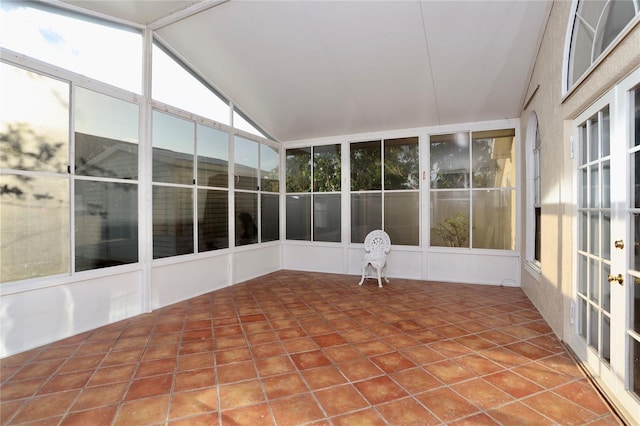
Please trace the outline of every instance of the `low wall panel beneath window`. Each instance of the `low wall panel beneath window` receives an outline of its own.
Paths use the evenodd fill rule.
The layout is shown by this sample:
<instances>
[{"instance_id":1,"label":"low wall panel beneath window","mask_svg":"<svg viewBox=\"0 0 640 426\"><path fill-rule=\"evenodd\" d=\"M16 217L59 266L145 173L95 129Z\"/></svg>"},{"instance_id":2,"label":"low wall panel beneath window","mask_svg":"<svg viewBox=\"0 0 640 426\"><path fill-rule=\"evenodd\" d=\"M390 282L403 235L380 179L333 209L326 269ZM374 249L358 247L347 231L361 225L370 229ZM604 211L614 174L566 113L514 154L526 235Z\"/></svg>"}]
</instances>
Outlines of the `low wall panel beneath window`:
<instances>
[{"instance_id":1,"label":"low wall panel beneath window","mask_svg":"<svg viewBox=\"0 0 640 426\"><path fill-rule=\"evenodd\" d=\"M478 253L428 252L425 267L425 279L433 281L456 282L479 284L514 286L520 286L520 257L516 254L484 254Z\"/></svg>"},{"instance_id":2,"label":"low wall panel beneath window","mask_svg":"<svg viewBox=\"0 0 640 426\"><path fill-rule=\"evenodd\" d=\"M0 343L0 358L21 352L112 323L140 314L142 304L141 271L135 271L89 279L10 294L2 295L0 315Z\"/></svg>"},{"instance_id":3,"label":"low wall panel beneath window","mask_svg":"<svg viewBox=\"0 0 640 426\"><path fill-rule=\"evenodd\" d=\"M228 255L200 258L188 261L152 266L152 278L151 301L152 309L156 309L194 297L228 286L230 282L229 265L229 259Z\"/></svg>"}]
</instances>

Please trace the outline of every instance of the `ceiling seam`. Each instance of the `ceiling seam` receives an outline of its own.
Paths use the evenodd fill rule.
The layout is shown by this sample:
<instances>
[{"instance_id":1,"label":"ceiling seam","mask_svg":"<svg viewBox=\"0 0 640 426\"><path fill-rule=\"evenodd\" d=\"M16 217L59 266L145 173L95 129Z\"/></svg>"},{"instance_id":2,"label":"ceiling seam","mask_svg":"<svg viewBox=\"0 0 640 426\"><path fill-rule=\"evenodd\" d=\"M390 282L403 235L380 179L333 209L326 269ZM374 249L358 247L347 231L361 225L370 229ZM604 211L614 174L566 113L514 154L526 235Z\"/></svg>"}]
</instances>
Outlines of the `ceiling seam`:
<instances>
[{"instance_id":1,"label":"ceiling seam","mask_svg":"<svg viewBox=\"0 0 640 426\"><path fill-rule=\"evenodd\" d=\"M172 12L148 24L148 28L155 31L167 26L173 24L197 14L225 3L229 2L231 0L203 0L198 3L196 3L181 10Z\"/></svg>"},{"instance_id":2,"label":"ceiling seam","mask_svg":"<svg viewBox=\"0 0 640 426\"><path fill-rule=\"evenodd\" d=\"M438 125L442 124L441 121L437 94L435 85L435 81L432 64L431 57L430 59L429 45L427 37L425 21L424 12L421 0L418 1L420 8L421 18L423 30L423 34L425 43L426 57L429 69L429 73L431 77L431 82L436 110L437 119Z\"/></svg>"}]
</instances>

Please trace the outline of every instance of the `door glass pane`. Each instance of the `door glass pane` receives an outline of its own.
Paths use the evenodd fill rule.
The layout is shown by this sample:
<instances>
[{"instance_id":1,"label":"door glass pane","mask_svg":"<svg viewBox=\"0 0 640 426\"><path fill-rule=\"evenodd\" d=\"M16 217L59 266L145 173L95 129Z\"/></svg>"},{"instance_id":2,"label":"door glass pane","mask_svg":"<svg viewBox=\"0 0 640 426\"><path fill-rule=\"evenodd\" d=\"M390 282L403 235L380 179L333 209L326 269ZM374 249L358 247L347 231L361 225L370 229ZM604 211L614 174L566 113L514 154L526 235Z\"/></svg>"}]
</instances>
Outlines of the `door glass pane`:
<instances>
[{"instance_id":1,"label":"door glass pane","mask_svg":"<svg viewBox=\"0 0 640 426\"><path fill-rule=\"evenodd\" d=\"M197 181L198 185L203 186L226 188L228 187L229 153L229 134L225 132L206 126L199 124L197 126L197 151L198 155L197 172Z\"/></svg>"},{"instance_id":2,"label":"door glass pane","mask_svg":"<svg viewBox=\"0 0 640 426\"><path fill-rule=\"evenodd\" d=\"M606 361L604 362L610 363L611 353L611 347L610 342L611 338L610 333L610 319L607 315L602 315L602 340L601 357Z\"/></svg>"},{"instance_id":3,"label":"door glass pane","mask_svg":"<svg viewBox=\"0 0 640 426\"><path fill-rule=\"evenodd\" d=\"M258 142L237 136L234 137L234 163L235 189L254 190L258 190L258 186L259 146ZM255 214L251 217L256 218Z\"/></svg>"},{"instance_id":4,"label":"door glass pane","mask_svg":"<svg viewBox=\"0 0 640 426\"><path fill-rule=\"evenodd\" d=\"M291 240L298 240L311 241L311 194L305 194L303 195L287 195L286 200L286 239Z\"/></svg>"},{"instance_id":5,"label":"door glass pane","mask_svg":"<svg viewBox=\"0 0 640 426\"><path fill-rule=\"evenodd\" d=\"M76 180L75 185L75 271L82 271L138 262L138 190L137 185L132 184Z\"/></svg>"},{"instance_id":6,"label":"door glass pane","mask_svg":"<svg viewBox=\"0 0 640 426\"><path fill-rule=\"evenodd\" d=\"M195 135L195 123L174 116L157 111L153 111L153 181L183 184L193 184L193 159Z\"/></svg>"},{"instance_id":7,"label":"door glass pane","mask_svg":"<svg viewBox=\"0 0 640 426\"><path fill-rule=\"evenodd\" d=\"M419 186L419 160L418 137L408 137L410 138L392 139L388 139L384 141L384 186L385 190L412 189L417 189Z\"/></svg>"},{"instance_id":8,"label":"door glass pane","mask_svg":"<svg viewBox=\"0 0 640 426\"><path fill-rule=\"evenodd\" d=\"M473 248L479 248L513 250L515 247L515 190L483 190L481 191L472 191L473 220L472 224L473 234Z\"/></svg>"},{"instance_id":9,"label":"door glass pane","mask_svg":"<svg viewBox=\"0 0 640 426\"><path fill-rule=\"evenodd\" d=\"M606 106L602 111L602 130L603 128L601 144L602 157L606 157L610 155L610 119L609 106Z\"/></svg>"},{"instance_id":10,"label":"door glass pane","mask_svg":"<svg viewBox=\"0 0 640 426\"><path fill-rule=\"evenodd\" d=\"M410 245L417 246L419 243L419 193L416 191L402 191L398 192L387 192L384 196L384 229L388 234L393 245Z\"/></svg>"},{"instance_id":11,"label":"door glass pane","mask_svg":"<svg viewBox=\"0 0 640 426\"><path fill-rule=\"evenodd\" d=\"M588 168L584 167L586 168L581 169L580 174L580 178L581 198L579 202L579 207L585 208L588 207L588 188L589 190L588 183Z\"/></svg>"},{"instance_id":12,"label":"door glass pane","mask_svg":"<svg viewBox=\"0 0 640 426\"><path fill-rule=\"evenodd\" d=\"M315 194L313 198L314 202L314 220L313 241L337 242L341 242L341 194Z\"/></svg>"},{"instance_id":13,"label":"door glass pane","mask_svg":"<svg viewBox=\"0 0 640 426\"><path fill-rule=\"evenodd\" d=\"M589 325L588 344L592 347L597 351L599 350L598 333L599 328L598 325L598 312L593 305L589 305Z\"/></svg>"},{"instance_id":14,"label":"door glass pane","mask_svg":"<svg viewBox=\"0 0 640 426\"><path fill-rule=\"evenodd\" d=\"M635 213L631 215L631 234L632 242L631 247L633 248L632 257L632 270L640 271L640 213Z\"/></svg>"},{"instance_id":15,"label":"door glass pane","mask_svg":"<svg viewBox=\"0 0 640 426\"><path fill-rule=\"evenodd\" d=\"M22 176L4 174L0 176L0 188L9 188L0 194L1 205L0 212L0 282L6 282L66 273L70 272L70 254L69 179L53 177L30 177L26 179Z\"/></svg>"},{"instance_id":16,"label":"door glass pane","mask_svg":"<svg viewBox=\"0 0 640 426\"><path fill-rule=\"evenodd\" d=\"M341 189L341 147L338 143L334 145L319 146L313 147L313 190L316 192L339 192Z\"/></svg>"},{"instance_id":17,"label":"door glass pane","mask_svg":"<svg viewBox=\"0 0 640 426\"><path fill-rule=\"evenodd\" d=\"M360 194L351 194L351 243L363 243L366 236L369 232L378 229L382 229L382 193L362 193Z\"/></svg>"},{"instance_id":18,"label":"door glass pane","mask_svg":"<svg viewBox=\"0 0 640 426\"><path fill-rule=\"evenodd\" d=\"M279 239L279 194L262 194L261 196L261 242L275 241Z\"/></svg>"},{"instance_id":19,"label":"door glass pane","mask_svg":"<svg viewBox=\"0 0 640 426\"><path fill-rule=\"evenodd\" d=\"M632 156L631 161L631 171L633 178L633 182L634 187L631 192L632 199L630 204L635 208L640 208L640 151L636 151ZM640 125L637 127L640 128Z\"/></svg>"},{"instance_id":20,"label":"door glass pane","mask_svg":"<svg viewBox=\"0 0 640 426\"><path fill-rule=\"evenodd\" d=\"M587 324L587 304L585 299L579 297L578 299L579 317L578 332L581 337L586 338Z\"/></svg>"},{"instance_id":21,"label":"door glass pane","mask_svg":"<svg viewBox=\"0 0 640 426\"><path fill-rule=\"evenodd\" d=\"M430 232L431 246L452 247L469 247L469 238L470 234L469 225L469 215L470 203L468 191L439 191L431 193L431 219L432 227Z\"/></svg>"},{"instance_id":22,"label":"door glass pane","mask_svg":"<svg viewBox=\"0 0 640 426\"><path fill-rule=\"evenodd\" d=\"M590 241L589 248L589 252L593 254L598 255L600 246L599 231L599 215L596 211L595 213L589 213L589 235Z\"/></svg>"},{"instance_id":23,"label":"door glass pane","mask_svg":"<svg viewBox=\"0 0 640 426\"><path fill-rule=\"evenodd\" d=\"M600 185L598 165L597 164L589 167L590 179L590 183L589 200L590 198L589 206L592 208L597 208L600 206L599 193L599 185Z\"/></svg>"},{"instance_id":24,"label":"door glass pane","mask_svg":"<svg viewBox=\"0 0 640 426\"><path fill-rule=\"evenodd\" d=\"M588 257L582 254L578 254L578 293L586 297L588 278L588 271L587 267L588 261Z\"/></svg>"},{"instance_id":25,"label":"door glass pane","mask_svg":"<svg viewBox=\"0 0 640 426\"><path fill-rule=\"evenodd\" d=\"M586 124L579 127L579 134L580 142L579 146L580 156L579 155L580 161L580 165L585 165L588 161L588 137L587 128Z\"/></svg>"},{"instance_id":26,"label":"door glass pane","mask_svg":"<svg viewBox=\"0 0 640 426\"><path fill-rule=\"evenodd\" d=\"M469 188L469 182L470 157L469 152L469 133L460 133L440 135L432 135L430 138L430 182L432 189L441 188Z\"/></svg>"},{"instance_id":27,"label":"door glass pane","mask_svg":"<svg viewBox=\"0 0 640 426\"><path fill-rule=\"evenodd\" d=\"M589 223L588 218L588 212L581 212L579 215L579 228L581 231L578 237L579 241L579 250L587 252L588 250L588 227Z\"/></svg>"},{"instance_id":28,"label":"door glass pane","mask_svg":"<svg viewBox=\"0 0 640 426\"><path fill-rule=\"evenodd\" d=\"M588 120L589 136L589 162L593 161L599 157L599 127L598 114L595 114L592 118Z\"/></svg>"},{"instance_id":29,"label":"door glass pane","mask_svg":"<svg viewBox=\"0 0 640 426\"><path fill-rule=\"evenodd\" d=\"M611 206L610 183L610 162L611 161L607 160L602 162L602 175L601 188L602 208L608 208Z\"/></svg>"},{"instance_id":30,"label":"door glass pane","mask_svg":"<svg viewBox=\"0 0 640 426\"><path fill-rule=\"evenodd\" d=\"M153 255L154 259L193 253L194 249L193 232L193 189L187 188L153 185Z\"/></svg>"},{"instance_id":31,"label":"door glass pane","mask_svg":"<svg viewBox=\"0 0 640 426\"><path fill-rule=\"evenodd\" d=\"M601 257L604 259L611 260L611 212L603 212L601 226L602 224L602 242L601 246L602 252Z\"/></svg>"},{"instance_id":32,"label":"door glass pane","mask_svg":"<svg viewBox=\"0 0 640 426\"><path fill-rule=\"evenodd\" d=\"M640 341L636 340L630 336L629 338L630 342L631 352L632 365L631 369L632 387L633 390L636 395L640 395Z\"/></svg>"},{"instance_id":33,"label":"door glass pane","mask_svg":"<svg viewBox=\"0 0 640 426\"><path fill-rule=\"evenodd\" d=\"M611 284L607 281L608 276L611 272L611 266L606 263L602 263L602 271L600 281L602 284L602 309L607 312L610 312L611 308Z\"/></svg>"},{"instance_id":34,"label":"door glass pane","mask_svg":"<svg viewBox=\"0 0 640 426\"><path fill-rule=\"evenodd\" d=\"M65 83L0 62L0 91L2 98L0 102L0 167L9 169L66 173L69 160L69 85Z\"/></svg>"},{"instance_id":35,"label":"door glass pane","mask_svg":"<svg viewBox=\"0 0 640 426\"><path fill-rule=\"evenodd\" d=\"M311 148L309 147L304 148L286 149L286 192L311 192Z\"/></svg>"},{"instance_id":36,"label":"door glass pane","mask_svg":"<svg viewBox=\"0 0 640 426\"><path fill-rule=\"evenodd\" d=\"M222 190L198 189L198 251L202 252L226 248L229 247L228 192Z\"/></svg>"},{"instance_id":37,"label":"door glass pane","mask_svg":"<svg viewBox=\"0 0 640 426\"><path fill-rule=\"evenodd\" d=\"M258 193L253 193L235 192L235 245L239 246L258 243Z\"/></svg>"},{"instance_id":38,"label":"door glass pane","mask_svg":"<svg viewBox=\"0 0 640 426\"><path fill-rule=\"evenodd\" d=\"M75 173L79 175L132 179L138 179L138 105L85 89L77 86L75 97Z\"/></svg>"},{"instance_id":39,"label":"door glass pane","mask_svg":"<svg viewBox=\"0 0 640 426\"><path fill-rule=\"evenodd\" d=\"M640 278L634 277L632 281L633 285L631 291L631 302L632 302L630 318L631 318L631 328L636 332L640 333Z\"/></svg>"},{"instance_id":40,"label":"door glass pane","mask_svg":"<svg viewBox=\"0 0 640 426\"><path fill-rule=\"evenodd\" d=\"M599 285L601 276L599 272L599 262L593 259L589 259L589 300L597 304L599 300Z\"/></svg>"},{"instance_id":41,"label":"door glass pane","mask_svg":"<svg viewBox=\"0 0 640 426\"><path fill-rule=\"evenodd\" d=\"M260 144L260 159L261 181L261 190L268 192L279 192L279 149L265 144Z\"/></svg>"},{"instance_id":42,"label":"door glass pane","mask_svg":"<svg viewBox=\"0 0 640 426\"><path fill-rule=\"evenodd\" d=\"M351 191L378 190L382 189L381 174L381 141L369 141L371 142L350 143Z\"/></svg>"}]
</instances>

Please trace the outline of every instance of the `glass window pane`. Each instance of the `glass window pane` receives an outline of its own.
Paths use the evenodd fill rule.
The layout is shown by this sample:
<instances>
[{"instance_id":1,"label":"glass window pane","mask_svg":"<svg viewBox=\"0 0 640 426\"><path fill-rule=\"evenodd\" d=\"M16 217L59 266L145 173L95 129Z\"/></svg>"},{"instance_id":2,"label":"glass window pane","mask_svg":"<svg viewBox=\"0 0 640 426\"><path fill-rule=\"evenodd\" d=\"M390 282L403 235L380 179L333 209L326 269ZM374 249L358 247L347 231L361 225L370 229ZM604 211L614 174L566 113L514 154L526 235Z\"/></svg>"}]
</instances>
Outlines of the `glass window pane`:
<instances>
[{"instance_id":1,"label":"glass window pane","mask_svg":"<svg viewBox=\"0 0 640 426\"><path fill-rule=\"evenodd\" d=\"M0 211L0 282L5 282L68 273L70 265L69 178L41 177L30 177L2 174L0 178L0 187L5 189L0 193L1 206Z\"/></svg>"},{"instance_id":2,"label":"glass window pane","mask_svg":"<svg viewBox=\"0 0 640 426\"><path fill-rule=\"evenodd\" d=\"M600 262L594 259L589 259L589 300L596 303L599 303L599 285L601 277L599 268Z\"/></svg>"},{"instance_id":3,"label":"glass window pane","mask_svg":"<svg viewBox=\"0 0 640 426\"><path fill-rule=\"evenodd\" d=\"M2 26L0 33L0 44L4 47L24 54L28 56L121 88L141 94L142 68L142 36L140 31L84 16L34 2L1 1L0 6Z\"/></svg>"},{"instance_id":4,"label":"glass window pane","mask_svg":"<svg viewBox=\"0 0 640 426\"><path fill-rule=\"evenodd\" d=\"M378 190L382 189L381 182L381 141L372 141L368 142L353 143L350 145L351 191Z\"/></svg>"},{"instance_id":5,"label":"glass window pane","mask_svg":"<svg viewBox=\"0 0 640 426\"><path fill-rule=\"evenodd\" d=\"M198 185L203 186L226 188L228 187L228 176L229 166L228 162L229 154L229 137L228 133L206 126L198 124L196 129L197 131L197 146L198 160L197 167Z\"/></svg>"},{"instance_id":6,"label":"glass window pane","mask_svg":"<svg viewBox=\"0 0 640 426\"><path fill-rule=\"evenodd\" d=\"M75 173L79 175L132 179L138 179L138 146L139 118L138 105L82 88L77 86L75 97Z\"/></svg>"},{"instance_id":7,"label":"glass window pane","mask_svg":"<svg viewBox=\"0 0 640 426\"><path fill-rule=\"evenodd\" d=\"M469 133L460 133L440 135L432 135L430 138L430 176L431 188L469 188L469 171L470 163L469 140Z\"/></svg>"},{"instance_id":8,"label":"glass window pane","mask_svg":"<svg viewBox=\"0 0 640 426\"><path fill-rule=\"evenodd\" d=\"M516 219L515 210L516 205L515 198L515 190L489 190L487 191L473 191L472 195L473 221L472 225L473 233L473 248L499 249L508 250L514 250L516 234L515 223Z\"/></svg>"},{"instance_id":9,"label":"glass window pane","mask_svg":"<svg viewBox=\"0 0 640 426\"><path fill-rule=\"evenodd\" d=\"M236 136L234 146L234 160L235 189L253 190L254 191L258 190L258 177L259 143L251 140Z\"/></svg>"},{"instance_id":10,"label":"glass window pane","mask_svg":"<svg viewBox=\"0 0 640 426\"><path fill-rule=\"evenodd\" d=\"M589 187L588 176L588 168L584 167L586 168L581 169L579 178L580 180L581 198L579 202L579 207L585 208L588 207L588 191Z\"/></svg>"},{"instance_id":11,"label":"glass window pane","mask_svg":"<svg viewBox=\"0 0 640 426\"><path fill-rule=\"evenodd\" d=\"M631 336L629 336L629 347L631 347L631 363L632 365L630 375L632 379L632 383L631 387L636 395L640 397L640 341L636 340ZM636 332L638 329L636 327Z\"/></svg>"},{"instance_id":12,"label":"glass window pane","mask_svg":"<svg viewBox=\"0 0 640 426\"><path fill-rule=\"evenodd\" d=\"M261 153L260 158L261 180L261 190L269 192L279 192L279 149L262 143L260 146Z\"/></svg>"},{"instance_id":13,"label":"glass window pane","mask_svg":"<svg viewBox=\"0 0 640 426\"><path fill-rule=\"evenodd\" d=\"M633 284L631 292L632 293L630 298L631 302L632 312L630 316L631 323L631 327L635 332L640 333L640 278L633 277ZM636 352L636 356L640 356L640 352ZM640 374L640 370L635 370L638 371ZM637 384L640 385L640 383Z\"/></svg>"},{"instance_id":14,"label":"glass window pane","mask_svg":"<svg viewBox=\"0 0 640 426\"><path fill-rule=\"evenodd\" d=\"M275 194L263 194L261 196L261 242L276 241L280 239L279 232L280 232L279 227L279 195Z\"/></svg>"},{"instance_id":15,"label":"glass window pane","mask_svg":"<svg viewBox=\"0 0 640 426\"><path fill-rule=\"evenodd\" d=\"M153 182L166 182L182 184L193 184L193 161L195 130L195 123L174 116L157 111L153 111Z\"/></svg>"},{"instance_id":16,"label":"glass window pane","mask_svg":"<svg viewBox=\"0 0 640 426\"><path fill-rule=\"evenodd\" d=\"M154 43L152 51L152 95L153 99L225 124L229 125L229 105L201 81L197 78L182 65Z\"/></svg>"},{"instance_id":17,"label":"glass window pane","mask_svg":"<svg viewBox=\"0 0 640 426\"><path fill-rule=\"evenodd\" d=\"M607 2L607 6L604 12L606 17L603 21L604 25L601 24L598 28L598 32L595 43L596 49L596 57L600 55L613 41L622 31L631 20L635 14L633 0L614 0L616 1Z\"/></svg>"},{"instance_id":18,"label":"glass window pane","mask_svg":"<svg viewBox=\"0 0 640 426\"><path fill-rule=\"evenodd\" d=\"M470 195L468 191L439 191L431 193L431 229L430 234L431 246L448 247L469 247L469 227Z\"/></svg>"},{"instance_id":19,"label":"glass window pane","mask_svg":"<svg viewBox=\"0 0 640 426\"><path fill-rule=\"evenodd\" d=\"M339 192L341 189L341 146L337 144L333 145L317 146L313 148L313 175L314 183L313 192Z\"/></svg>"},{"instance_id":20,"label":"glass window pane","mask_svg":"<svg viewBox=\"0 0 640 426\"><path fill-rule=\"evenodd\" d=\"M388 234L393 245L406 245L419 246L419 192L415 191L404 191L402 192L386 192L384 195L384 229Z\"/></svg>"},{"instance_id":21,"label":"glass window pane","mask_svg":"<svg viewBox=\"0 0 640 426\"><path fill-rule=\"evenodd\" d=\"M363 243L366 236L369 232L378 229L382 229L382 193L362 193L360 194L351 194L351 243Z\"/></svg>"},{"instance_id":22,"label":"glass window pane","mask_svg":"<svg viewBox=\"0 0 640 426\"><path fill-rule=\"evenodd\" d=\"M314 219L313 240L327 242L341 242L341 194L315 194L313 198L314 202Z\"/></svg>"},{"instance_id":23,"label":"glass window pane","mask_svg":"<svg viewBox=\"0 0 640 426\"><path fill-rule=\"evenodd\" d=\"M286 198L286 239L291 240L298 240L311 241L311 194L306 194L304 195L288 195Z\"/></svg>"},{"instance_id":24,"label":"glass window pane","mask_svg":"<svg viewBox=\"0 0 640 426\"><path fill-rule=\"evenodd\" d=\"M579 330L579 335L586 339L587 327L587 304L585 299L579 297L579 326L578 324Z\"/></svg>"},{"instance_id":25,"label":"glass window pane","mask_svg":"<svg viewBox=\"0 0 640 426\"><path fill-rule=\"evenodd\" d=\"M309 147L304 148L286 149L286 192L311 192L311 148Z\"/></svg>"},{"instance_id":26,"label":"glass window pane","mask_svg":"<svg viewBox=\"0 0 640 426\"><path fill-rule=\"evenodd\" d=\"M198 189L198 251L203 252L227 248L229 247L229 229L228 200L229 192L221 190Z\"/></svg>"},{"instance_id":27,"label":"glass window pane","mask_svg":"<svg viewBox=\"0 0 640 426\"><path fill-rule=\"evenodd\" d=\"M601 184L602 192L602 208L611 208L610 181L610 164L609 160L607 160L602 162L602 180Z\"/></svg>"},{"instance_id":28,"label":"glass window pane","mask_svg":"<svg viewBox=\"0 0 640 426\"><path fill-rule=\"evenodd\" d=\"M235 245L238 246L253 244L258 242L258 229L257 225L258 219L258 193L249 193L235 192Z\"/></svg>"},{"instance_id":29,"label":"glass window pane","mask_svg":"<svg viewBox=\"0 0 640 426\"><path fill-rule=\"evenodd\" d=\"M153 185L153 259L193 253L194 249L193 220L193 190L189 188L170 187Z\"/></svg>"},{"instance_id":30,"label":"glass window pane","mask_svg":"<svg viewBox=\"0 0 640 426\"><path fill-rule=\"evenodd\" d=\"M596 350L596 352L599 352L599 342L598 335L599 329L598 325L599 321L598 312L593 305L589 304L589 317L588 328L589 332L588 335L588 344Z\"/></svg>"},{"instance_id":31,"label":"glass window pane","mask_svg":"<svg viewBox=\"0 0 640 426\"><path fill-rule=\"evenodd\" d=\"M133 184L76 180L75 185L75 271L82 271L138 262L138 186Z\"/></svg>"},{"instance_id":32,"label":"glass window pane","mask_svg":"<svg viewBox=\"0 0 640 426\"><path fill-rule=\"evenodd\" d=\"M610 330L611 326L610 322L610 318L605 315L602 315L602 341L601 348L602 358L608 363L610 363L610 344L611 336Z\"/></svg>"},{"instance_id":33,"label":"glass window pane","mask_svg":"<svg viewBox=\"0 0 640 426\"><path fill-rule=\"evenodd\" d=\"M263 137L267 140L267 137L262 131L257 128L247 120L240 114L235 110L233 112L233 127L247 132L257 136Z\"/></svg>"},{"instance_id":34,"label":"glass window pane","mask_svg":"<svg viewBox=\"0 0 640 426\"><path fill-rule=\"evenodd\" d=\"M472 179L474 188L508 188L515 187L516 180L515 167L515 133L514 129L505 129L501 130L477 132L472 132Z\"/></svg>"},{"instance_id":35,"label":"glass window pane","mask_svg":"<svg viewBox=\"0 0 640 426\"><path fill-rule=\"evenodd\" d=\"M419 189L419 146L417 137L408 137L410 138L390 139L384 140L384 167L385 190L412 189Z\"/></svg>"},{"instance_id":36,"label":"glass window pane","mask_svg":"<svg viewBox=\"0 0 640 426\"><path fill-rule=\"evenodd\" d=\"M0 62L0 90L2 97L0 104L0 168L66 173L69 160L69 85L59 81Z\"/></svg>"}]
</instances>

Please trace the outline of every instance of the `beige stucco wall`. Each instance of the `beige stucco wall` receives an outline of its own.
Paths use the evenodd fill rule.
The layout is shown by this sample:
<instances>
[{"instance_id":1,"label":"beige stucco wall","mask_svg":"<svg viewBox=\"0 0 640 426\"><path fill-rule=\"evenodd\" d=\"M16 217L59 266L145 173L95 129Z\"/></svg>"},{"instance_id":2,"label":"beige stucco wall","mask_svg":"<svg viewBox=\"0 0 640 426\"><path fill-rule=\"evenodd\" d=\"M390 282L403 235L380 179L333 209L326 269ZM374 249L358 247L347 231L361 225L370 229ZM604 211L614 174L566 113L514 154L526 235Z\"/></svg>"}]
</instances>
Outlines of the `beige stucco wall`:
<instances>
[{"instance_id":1,"label":"beige stucco wall","mask_svg":"<svg viewBox=\"0 0 640 426\"><path fill-rule=\"evenodd\" d=\"M640 25L636 25L579 86L563 99L562 87L565 41L572 5L571 1L555 1L552 7L527 93L527 100L531 99L521 115L522 134L526 137L528 120L533 112L537 115L541 142L540 160L541 168L542 233L541 238L541 272L538 276L525 267L527 236L523 231L521 249L523 263L522 272L522 288L560 338L566 340L573 327L570 323L570 310L574 281L574 225L575 209L574 160L570 158L570 140L573 130L572 120L612 87L640 65ZM526 197L522 197L522 224L526 223ZM527 144L525 140L520 146L521 158L525 159ZM526 177L526 169L521 176Z\"/></svg>"}]
</instances>

